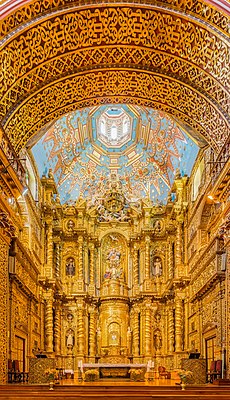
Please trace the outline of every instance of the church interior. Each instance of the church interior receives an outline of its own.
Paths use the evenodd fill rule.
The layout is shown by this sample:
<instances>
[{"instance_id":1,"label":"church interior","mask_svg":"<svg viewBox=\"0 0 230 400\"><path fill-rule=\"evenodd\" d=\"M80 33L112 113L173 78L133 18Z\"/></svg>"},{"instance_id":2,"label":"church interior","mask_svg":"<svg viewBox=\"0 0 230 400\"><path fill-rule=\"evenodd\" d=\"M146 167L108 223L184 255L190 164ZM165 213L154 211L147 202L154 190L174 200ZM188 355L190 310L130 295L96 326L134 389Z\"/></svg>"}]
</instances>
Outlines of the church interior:
<instances>
[{"instance_id":1,"label":"church interior","mask_svg":"<svg viewBox=\"0 0 230 400\"><path fill-rule=\"evenodd\" d=\"M23 397L38 384L40 390L66 387L65 399L72 395L67 386L82 388L88 381L97 388L96 395L102 398L100 384L111 382L130 387L130 398L135 395L132 389L147 390L147 386L161 385L181 390L184 384L209 390L209 399L213 398L210 390L230 385L230 145L229 88L230 56L229 23L230 7L228 1L153 0L124 2L80 0L0 0L1 22L0 74L1 78L0 141L0 387L13 392L9 399L17 399L18 384L23 386ZM226 400L230 394L230 387L220 395Z\"/></svg>"}]
</instances>

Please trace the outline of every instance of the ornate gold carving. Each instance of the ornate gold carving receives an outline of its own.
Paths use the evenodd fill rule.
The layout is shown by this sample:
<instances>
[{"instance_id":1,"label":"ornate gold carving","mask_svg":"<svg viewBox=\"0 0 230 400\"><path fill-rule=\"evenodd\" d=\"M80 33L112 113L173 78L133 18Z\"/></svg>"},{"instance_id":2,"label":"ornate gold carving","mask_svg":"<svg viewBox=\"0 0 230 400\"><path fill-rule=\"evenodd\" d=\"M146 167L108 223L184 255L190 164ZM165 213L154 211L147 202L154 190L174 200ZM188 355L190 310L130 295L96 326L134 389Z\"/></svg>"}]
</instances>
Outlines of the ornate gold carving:
<instances>
[{"instance_id":1,"label":"ornate gold carving","mask_svg":"<svg viewBox=\"0 0 230 400\"><path fill-rule=\"evenodd\" d=\"M83 69L87 71L91 65L100 66L100 68L108 68L108 60L112 64L121 66L120 59L125 68L127 66L134 68L139 64L143 70L150 69L163 75L171 74L176 79L180 79L202 91L208 92L210 97L220 105L227 114L228 110L228 94L222 85L225 82L217 83L218 76L212 77L191 63L169 54L164 54L160 51L149 49L135 49L127 47L116 46L114 49L108 48L101 48L78 50L77 55L72 53L57 57L51 61L47 61L39 67L35 67L32 75L31 71L22 77L19 76L17 80L13 79L12 83L8 80L8 88L6 93L2 99L3 104L1 113L3 117L8 114L15 103L19 103L25 96L41 87L52 74L54 80L61 78L65 75L71 75L76 73ZM39 83L34 79L34 75L40 77Z\"/></svg>"},{"instance_id":2,"label":"ornate gold carving","mask_svg":"<svg viewBox=\"0 0 230 400\"><path fill-rule=\"evenodd\" d=\"M61 311L60 304L56 304L55 311L54 328L55 347L55 351L56 355L59 355L61 352Z\"/></svg>"},{"instance_id":3,"label":"ornate gold carving","mask_svg":"<svg viewBox=\"0 0 230 400\"><path fill-rule=\"evenodd\" d=\"M134 310L133 311L133 319L132 317L133 325L133 353L134 357L138 357L140 353L139 343L140 339L140 334L139 319L139 315L138 311Z\"/></svg>"},{"instance_id":4,"label":"ornate gold carving","mask_svg":"<svg viewBox=\"0 0 230 400\"><path fill-rule=\"evenodd\" d=\"M182 349L182 333L183 335L182 328L183 323L182 316L182 301L180 298L176 298L175 303L175 345L175 351L181 351Z\"/></svg>"},{"instance_id":5,"label":"ornate gold carving","mask_svg":"<svg viewBox=\"0 0 230 400\"><path fill-rule=\"evenodd\" d=\"M83 306L84 305L80 304L77 312L78 318L78 355L79 357L83 357L84 356L85 348L85 334L84 313Z\"/></svg>"},{"instance_id":6,"label":"ornate gold carving","mask_svg":"<svg viewBox=\"0 0 230 400\"><path fill-rule=\"evenodd\" d=\"M12 237L15 235L15 227L6 212L2 211L0 211L0 227L7 236Z\"/></svg>"},{"instance_id":7,"label":"ornate gold carving","mask_svg":"<svg viewBox=\"0 0 230 400\"><path fill-rule=\"evenodd\" d=\"M222 144L227 136L227 128L224 111L227 112L228 97L226 92L229 50L226 42L213 31L201 25L195 20L182 17L167 10L163 13L158 10L142 8L112 6L108 8L94 8L66 13L43 21L20 34L7 43L2 53L3 57L3 77L5 97L2 114L8 134L12 133L11 140L18 150L25 145L27 140L48 121L77 107L99 104L104 96L110 102L132 102L163 108L167 112L173 114L182 121L192 126L217 147ZM108 70L112 64L117 71L118 68L130 69L129 73L120 71L119 76L108 76ZM44 102L45 106L52 105L52 110L41 109L38 103L42 103L47 91L51 97L49 101ZM87 71L93 67L106 69L102 72L98 72L99 82L96 74L87 75ZM79 83L75 82L75 76L82 69L86 70L84 79L78 78ZM139 71L130 72L136 68L149 69L155 72L143 72L138 79ZM90 84L96 92L91 94L86 86L91 75ZM22 130L26 138L19 143L19 134ZM24 104L24 98L33 92L31 99ZM208 94L209 98L205 98L198 90ZM28 43L36 43L36 46L28 46ZM62 93L62 101L59 97L58 91ZM56 80L60 79L59 83L49 83ZM216 50L218 57L212 57ZM52 97L57 94L56 102ZM121 87L116 83L122 81ZM72 90L67 84L71 82ZM38 41L43 37L43 43ZM143 94L140 89L143 84ZM171 75L165 79L164 75ZM34 110L28 114L27 110ZM68 78L69 73L74 75ZM195 103L198 108L194 110ZM46 85L50 86L43 90Z\"/></svg>"},{"instance_id":8,"label":"ornate gold carving","mask_svg":"<svg viewBox=\"0 0 230 400\"><path fill-rule=\"evenodd\" d=\"M0 384L7 384L7 341L8 337L7 332L7 304L8 282L8 252L9 248L7 242L0 236L0 316L1 314L0 321L0 329L1 333L0 342L0 356L1 360L0 373Z\"/></svg>"},{"instance_id":9,"label":"ornate gold carving","mask_svg":"<svg viewBox=\"0 0 230 400\"><path fill-rule=\"evenodd\" d=\"M46 345L46 351L49 352L53 352L53 302L52 291L50 291L49 295L46 300L46 304L45 323L45 327Z\"/></svg>"},{"instance_id":10,"label":"ornate gold carving","mask_svg":"<svg viewBox=\"0 0 230 400\"><path fill-rule=\"evenodd\" d=\"M70 78L63 79L62 81L42 90L34 97L26 101L11 117L7 122L6 131L10 139L15 145L17 151L26 144L30 136L39 130L46 123L69 111L86 106L99 104L103 102L113 103L124 102L141 104L155 108L160 107L169 114L173 113L175 117L190 125L199 132L212 144L215 149L223 143L224 143L228 135L228 125L226 121L205 97L193 89L172 79L159 76L151 73L117 70L110 69L110 71L100 71L93 73L87 73ZM31 121L31 112L33 115L33 121ZM76 100L76 93L79 94ZM218 144L216 140L218 137Z\"/></svg>"},{"instance_id":11,"label":"ornate gold carving","mask_svg":"<svg viewBox=\"0 0 230 400\"><path fill-rule=\"evenodd\" d=\"M169 347L169 351L171 354L174 350L174 322L173 311L173 307L171 306L169 306L168 313L168 333Z\"/></svg>"},{"instance_id":12,"label":"ornate gold carving","mask_svg":"<svg viewBox=\"0 0 230 400\"><path fill-rule=\"evenodd\" d=\"M89 352L90 356L95 357L96 351L96 311L95 309L91 309L90 312L90 316L89 333Z\"/></svg>"},{"instance_id":13,"label":"ornate gold carving","mask_svg":"<svg viewBox=\"0 0 230 400\"><path fill-rule=\"evenodd\" d=\"M151 356L151 311L150 304L146 304L145 313L145 325L144 323L145 329L145 355L146 357Z\"/></svg>"},{"instance_id":14,"label":"ornate gold carving","mask_svg":"<svg viewBox=\"0 0 230 400\"><path fill-rule=\"evenodd\" d=\"M152 0L139 0L134 3L141 5L142 4L152 6L156 3L158 7L167 8L167 12L171 6L173 10L181 11L188 15L188 14L193 15L202 20L213 25L218 29L229 32L228 16L219 11L214 5L208 4L205 7L201 0L196 1L196 2L184 0L160 0L156 1ZM12 13L6 16L1 25L1 34L6 35L18 26L33 19L34 18L59 9L60 7L62 10L64 5L67 9L73 5L73 0L51 0L48 2L44 0L42 1L35 1L22 6L18 10L13 10ZM87 6L87 10L92 4L92 0L87 0L83 3ZM78 0L74 2L74 7L81 5L82 7L82 2ZM109 0L106 2L109 3L115 3L113 1ZM126 2L132 4L133 0Z\"/></svg>"}]
</instances>

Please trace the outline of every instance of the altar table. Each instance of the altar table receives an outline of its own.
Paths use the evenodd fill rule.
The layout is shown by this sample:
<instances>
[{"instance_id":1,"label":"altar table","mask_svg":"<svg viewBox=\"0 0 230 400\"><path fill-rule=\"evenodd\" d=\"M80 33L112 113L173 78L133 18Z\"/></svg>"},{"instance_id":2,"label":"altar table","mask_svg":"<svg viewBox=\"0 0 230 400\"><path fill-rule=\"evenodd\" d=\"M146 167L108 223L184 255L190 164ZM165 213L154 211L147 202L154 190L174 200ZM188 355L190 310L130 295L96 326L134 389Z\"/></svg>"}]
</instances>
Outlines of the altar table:
<instances>
[{"instance_id":1,"label":"altar table","mask_svg":"<svg viewBox=\"0 0 230 400\"><path fill-rule=\"evenodd\" d=\"M127 364L123 363L119 364L97 363L83 363L82 366L82 372L85 372L90 369L99 369L99 373L101 378L116 377L129 378L130 376L130 370L133 369L140 369L145 373L147 369L147 364L131 364L127 363Z\"/></svg>"}]
</instances>

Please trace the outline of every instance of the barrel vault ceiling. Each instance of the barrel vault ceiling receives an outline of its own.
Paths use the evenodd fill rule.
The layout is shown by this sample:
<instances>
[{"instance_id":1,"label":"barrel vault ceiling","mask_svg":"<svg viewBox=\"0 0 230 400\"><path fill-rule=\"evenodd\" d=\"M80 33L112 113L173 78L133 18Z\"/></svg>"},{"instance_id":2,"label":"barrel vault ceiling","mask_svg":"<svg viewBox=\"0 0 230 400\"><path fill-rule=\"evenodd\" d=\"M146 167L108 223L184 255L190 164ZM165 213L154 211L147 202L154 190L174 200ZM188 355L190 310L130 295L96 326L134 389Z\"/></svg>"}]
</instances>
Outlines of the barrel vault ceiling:
<instances>
[{"instance_id":1,"label":"barrel vault ceiling","mask_svg":"<svg viewBox=\"0 0 230 400\"><path fill-rule=\"evenodd\" d=\"M1 48L0 57L1 101L0 116L3 129L18 153L41 132L45 132L52 123L63 116L81 109L108 104L120 104L151 109L161 112L179 123L181 128L189 133L189 135L209 144L217 153L229 138L229 7L226 1L196 1L174 0L113 2L60 0L24 1L1 1L2 20L1 25ZM101 148L105 145L101 140Z\"/></svg>"}]
</instances>

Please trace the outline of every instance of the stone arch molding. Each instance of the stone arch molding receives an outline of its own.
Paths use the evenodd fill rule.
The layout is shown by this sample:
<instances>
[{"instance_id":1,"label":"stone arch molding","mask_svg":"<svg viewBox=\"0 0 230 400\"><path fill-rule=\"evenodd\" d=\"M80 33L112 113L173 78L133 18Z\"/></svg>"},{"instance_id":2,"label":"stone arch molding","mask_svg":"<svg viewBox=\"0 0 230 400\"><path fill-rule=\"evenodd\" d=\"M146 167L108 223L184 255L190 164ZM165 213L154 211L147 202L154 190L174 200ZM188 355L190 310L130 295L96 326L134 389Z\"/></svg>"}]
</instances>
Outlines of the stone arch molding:
<instances>
[{"instance_id":1,"label":"stone arch molding","mask_svg":"<svg viewBox=\"0 0 230 400\"><path fill-rule=\"evenodd\" d=\"M207 3L196 1L197 9L188 9L188 2L167 0L153 4L131 4L93 4L79 5L75 2L57 0L51 9L42 1L38 9L30 2L17 10L18 25L7 14L2 24L3 44L0 56L2 86L0 115L4 129L18 153L26 145L28 140L50 122L64 114L78 108L106 103L128 103L151 107L164 111L178 120L192 132L200 134L217 152L226 141L229 134L229 111L227 83L229 72L229 45L226 21L228 17ZM204 4L209 13L200 12L198 5Z\"/></svg>"}]
</instances>

